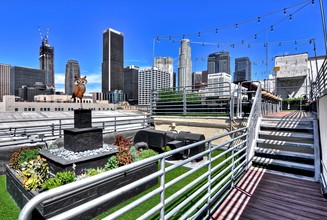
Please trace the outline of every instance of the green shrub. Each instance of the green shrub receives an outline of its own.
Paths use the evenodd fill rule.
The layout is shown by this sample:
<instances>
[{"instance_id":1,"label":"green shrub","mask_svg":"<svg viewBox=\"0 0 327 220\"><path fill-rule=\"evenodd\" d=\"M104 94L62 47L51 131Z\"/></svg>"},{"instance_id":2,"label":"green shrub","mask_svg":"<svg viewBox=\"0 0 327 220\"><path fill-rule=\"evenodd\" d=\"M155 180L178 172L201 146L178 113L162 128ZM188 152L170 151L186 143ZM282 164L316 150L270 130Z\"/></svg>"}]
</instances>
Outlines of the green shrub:
<instances>
[{"instance_id":1,"label":"green shrub","mask_svg":"<svg viewBox=\"0 0 327 220\"><path fill-rule=\"evenodd\" d=\"M75 180L75 175L73 172L69 171L65 172L59 172L53 177L46 180L45 181L43 185L43 188L46 189L52 189L68 183L74 182Z\"/></svg>"},{"instance_id":2,"label":"green shrub","mask_svg":"<svg viewBox=\"0 0 327 220\"><path fill-rule=\"evenodd\" d=\"M41 187L46 178L47 177L49 168L47 162L46 164L46 159L42 158L38 155L36 159L34 160L30 160L29 162L25 162L21 164L22 175L23 179L23 184L26 189L29 190L33 189L34 190Z\"/></svg>"},{"instance_id":3,"label":"green shrub","mask_svg":"<svg viewBox=\"0 0 327 220\"><path fill-rule=\"evenodd\" d=\"M98 169L93 168L92 169L88 169L86 173L87 176L93 176L103 172L106 171L105 169L101 168L96 168Z\"/></svg>"},{"instance_id":4,"label":"green shrub","mask_svg":"<svg viewBox=\"0 0 327 220\"><path fill-rule=\"evenodd\" d=\"M24 151L23 151L19 154L18 159L18 163L21 164L25 162L28 162L32 160L35 160L39 154L39 150L37 149L29 149Z\"/></svg>"},{"instance_id":5,"label":"green shrub","mask_svg":"<svg viewBox=\"0 0 327 220\"><path fill-rule=\"evenodd\" d=\"M139 154L138 156L137 151L135 147L133 145L130 149L130 152L132 156L133 162L140 160L139 159Z\"/></svg>"},{"instance_id":6,"label":"green shrub","mask_svg":"<svg viewBox=\"0 0 327 220\"><path fill-rule=\"evenodd\" d=\"M111 156L108 160L108 161L105 165L105 169L107 170L111 170L119 167L118 166L116 159L116 156Z\"/></svg>"},{"instance_id":7,"label":"green shrub","mask_svg":"<svg viewBox=\"0 0 327 220\"><path fill-rule=\"evenodd\" d=\"M156 151L149 149L145 150L142 150L139 155L139 156L141 160L154 156L158 155L158 153Z\"/></svg>"}]
</instances>

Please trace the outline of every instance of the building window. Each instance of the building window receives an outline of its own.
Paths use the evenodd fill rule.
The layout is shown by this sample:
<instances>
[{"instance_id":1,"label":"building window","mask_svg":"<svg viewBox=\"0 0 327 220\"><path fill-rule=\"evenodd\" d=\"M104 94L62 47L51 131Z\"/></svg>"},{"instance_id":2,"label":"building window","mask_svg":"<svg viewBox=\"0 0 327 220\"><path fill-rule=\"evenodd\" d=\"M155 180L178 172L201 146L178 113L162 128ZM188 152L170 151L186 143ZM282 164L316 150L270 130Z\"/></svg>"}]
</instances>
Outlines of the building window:
<instances>
[{"instance_id":1,"label":"building window","mask_svg":"<svg viewBox=\"0 0 327 220\"><path fill-rule=\"evenodd\" d=\"M32 108L32 111L35 111L35 108Z\"/></svg>"},{"instance_id":2,"label":"building window","mask_svg":"<svg viewBox=\"0 0 327 220\"><path fill-rule=\"evenodd\" d=\"M28 111L31 111L31 108L28 108Z\"/></svg>"},{"instance_id":3,"label":"building window","mask_svg":"<svg viewBox=\"0 0 327 220\"><path fill-rule=\"evenodd\" d=\"M18 111L18 108L15 108L15 111Z\"/></svg>"}]
</instances>

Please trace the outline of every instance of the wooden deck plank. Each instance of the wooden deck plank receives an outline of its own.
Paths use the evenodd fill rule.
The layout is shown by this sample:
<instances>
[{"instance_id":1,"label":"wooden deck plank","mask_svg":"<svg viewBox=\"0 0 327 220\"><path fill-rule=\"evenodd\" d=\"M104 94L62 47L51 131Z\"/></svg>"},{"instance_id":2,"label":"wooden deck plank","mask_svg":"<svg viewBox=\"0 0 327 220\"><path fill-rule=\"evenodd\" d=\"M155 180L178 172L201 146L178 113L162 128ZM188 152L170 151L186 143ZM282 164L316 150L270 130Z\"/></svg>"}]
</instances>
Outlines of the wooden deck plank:
<instances>
[{"instance_id":1,"label":"wooden deck plank","mask_svg":"<svg viewBox=\"0 0 327 220\"><path fill-rule=\"evenodd\" d=\"M265 169L251 168L233 190L218 209L213 212L210 219L279 219L327 219L327 199L323 198L320 192L320 184L318 183L277 175L269 173L265 173Z\"/></svg>"}]
</instances>

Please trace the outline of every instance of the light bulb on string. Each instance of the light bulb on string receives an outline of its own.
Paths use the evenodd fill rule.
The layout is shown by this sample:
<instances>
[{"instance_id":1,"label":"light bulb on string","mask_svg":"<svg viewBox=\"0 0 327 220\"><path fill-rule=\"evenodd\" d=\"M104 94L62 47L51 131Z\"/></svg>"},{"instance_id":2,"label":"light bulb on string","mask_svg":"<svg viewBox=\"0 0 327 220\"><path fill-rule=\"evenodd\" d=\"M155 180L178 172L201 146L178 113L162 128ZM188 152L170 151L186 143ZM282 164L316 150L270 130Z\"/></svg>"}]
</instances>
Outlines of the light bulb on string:
<instances>
[{"instance_id":1,"label":"light bulb on string","mask_svg":"<svg viewBox=\"0 0 327 220\"><path fill-rule=\"evenodd\" d=\"M297 41L295 41L295 46L297 43Z\"/></svg>"},{"instance_id":2,"label":"light bulb on string","mask_svg":"<svg viewBox=\"0 0 327 220\"><path fill-rule=\"evenodd\" d=\"M266 47L266 43L264 43L264 47Z\"/></svg>"},{"instance_id":3,"label":"light bulb on string","mask_svg":"<svg viewBox=\"0 0 327 220\"><path fill-rule=\"evenodd\" d=\"M250 44L248 44L248 48L250 48Z\"/></svg>"},{"instance_id":4,"label":"light bulb on string","mask_svg":"<svg viewBox=\"0 0 327 220\"><path fill-rule=\"evenodd\" d=\"M312 0L312 5L314 5L314 0Z\"/></svg>"},{"instance_id":5,"label":"light bulb on string","mask_svg":"<svg viewBox=\"0 0 327 220\"><path fill-rule=\"evenodd\" d=\"M216 34L218 34L218 29L215 30Z\"/></svg>"},{"instance_id":6,"label":"light bulb on string","mask_svg":"<svg viewBox=\"0 0 327 220\"><path fill-rule=\"evenodd\" d=\"M242 46L244 44L244 40L242 40L241 42Z\"/></svg>"},{"instance_id":7,"label":"light bulb on string","mask_svg":"<svg viewBox=\"0 0 327 220\"><path fill-rule=\"evenodd\" d=\"M289 17L290 21L292 21L292 15L291 13Z\"/></svg>"},{"instance_id":8,"label":"light bulb on string","mask_svg":"<svg viewBox=\"0 0 327 220\"><path fill-rule=\"evenodd\" d=\"M284 15L286 15L286 8L282 9L284 10Z\"/></svg>"},{"instance_id":9,"label":"light bulb on string","mask_svg":"<svg viewBox=\"0 0 327 220\"><path fill-rule=\"evenodd\" d=\"M254 38L257 39L257 34L256 35L255 33Z\"/></svg>"},{"instance_id":10,"label":"light bulb on string","mask_svg":"<svg viewBox=\"0 0 327 220\"><path fill-rule=\"evenodd\" d=\"M185 38L185 34L183 34L183 40Z\"/></svg>"},{"instance_id":11,"label":"light bulb on string","mask_svg":"<svg viewBox=\"0 0 327 220\"><path fill-rule=\"evenodd\" d=\"M200 31L199 33L198 31L198 37L202 36L201 35Z\"/></svg>"},{"instance_id":12,"label":"light bulb on string","mask_svg":"<svg viewBox=\"0 0 327 220\"><path fill-rule=\"evenodd\" d=\"M279 46L281 46L281 42L279 42Z\"/></svg>"},{"instance_id":13,"label":"light bulb on string","mask_svg":"<svg viewBox=\"0 0 327 220\"><path fill-rule=\"evenodd\" d=\"M273 32L273 26L270 27L271 32Z\"/></svg>"},{"instance_id":14,"label":"light bulb on string","mask_svg":"<svg viewBox=\"0 0 327 220\"><path fill-rule=\"evenodd\" d=\"M202 43L202 47L204 47L204 43Z\"/></svg>"},{"instance_id":15,"label":"light bulb on string","mask_svg":"<svg viewBox=\"0 0 327 220\"><path fill-rule=\"evenodd\" d=\"M169 41L171 41L171 36L169 36Z\"/></svg>"},{"instance_id":16,"label":"light bulb on string","mask_svg":"<svg viewBox=\"0 0 327 220\"><path fill-rule=\"evenodd\" d=\"M238 30L238 24L235 25L236 30Z\"/></svg>"},{"instance_id":17,"label":"light bulb on string","mask_svg":"<svg viewBox=\"0 0 327 220\"><path fill-rule=\"evenodd\" d=\"M260 23L261 18L259 16L258 19L258 23Z\"/></svg>"},{"instance_id":18,"label":"light bulb on string","mask_svg":"<svg viewBox=\"0 0 327 220\"><path fill-rule=\"evenodd\" d=\"M175 44L175 40L173 40L172 43Z\"/></svg>"},{"instance_id":19,"label":"light bulb on string","mask_svg":"<svg viewBox=\"0 0 327 220\"><path fill-rule=\"evenodd\" d=\"M218 43L217 45L218 49L220 45Z\"/></svg>"}]
</instances>

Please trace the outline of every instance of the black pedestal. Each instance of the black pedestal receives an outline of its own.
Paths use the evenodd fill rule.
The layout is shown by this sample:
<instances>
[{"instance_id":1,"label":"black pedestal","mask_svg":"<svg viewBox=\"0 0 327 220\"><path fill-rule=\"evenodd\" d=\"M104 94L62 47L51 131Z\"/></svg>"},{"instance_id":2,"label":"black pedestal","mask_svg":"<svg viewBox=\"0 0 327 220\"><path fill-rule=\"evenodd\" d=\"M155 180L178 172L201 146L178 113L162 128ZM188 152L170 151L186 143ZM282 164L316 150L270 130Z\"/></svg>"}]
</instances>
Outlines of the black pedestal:
<instances>
[{"instance_id":1,"label":"black pedestal","mask_svg":"<svg viewBox=\"0 0 327 220\"><path fill-rule=\"evenodd\" d=\"M64 132L64 148L75 152L80 151L91 150L101 148L103 145L103 141L102 128L73 128L71 129L65 129Z\"/></svg>"},{"instance_id":2,"label":"black pedestal","mask_svg":"<svg viewBox=\"0 0 327 220\"><path fill-rule=\"evenodd\" d=\"M92 126L92 117L91 110L87 109L76 109L78 110L74 110L74 127L77 128L91 128Z\"/></svg>"}]
</instances>

